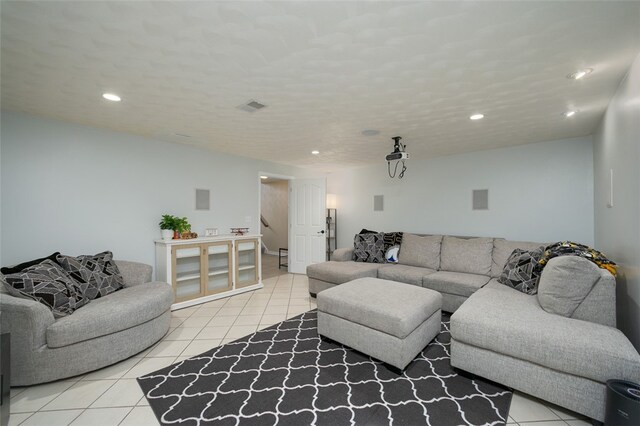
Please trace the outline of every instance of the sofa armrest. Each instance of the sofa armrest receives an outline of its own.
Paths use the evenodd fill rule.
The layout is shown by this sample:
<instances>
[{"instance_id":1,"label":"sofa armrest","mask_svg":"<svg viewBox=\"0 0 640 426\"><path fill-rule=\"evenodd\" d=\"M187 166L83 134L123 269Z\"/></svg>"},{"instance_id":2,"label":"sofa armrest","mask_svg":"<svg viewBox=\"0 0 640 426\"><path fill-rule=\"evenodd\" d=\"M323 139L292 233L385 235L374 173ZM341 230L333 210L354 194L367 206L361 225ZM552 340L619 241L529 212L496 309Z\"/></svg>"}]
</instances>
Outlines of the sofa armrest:
<instances>
[{"instance_id":1,"label":"sofa armrest","mask_svg":"<svg viewBox=\"0 0 640 426\"><path fill-rule=\"evenodd\" d=\"M114 260L123 277L125 287L130 287L151 281L153 268L149 265L137 262L118 260Z\"/></svg>"},{"instance_id":2,"label":"sofa armrest","mask_svg":"<svg viewBox=\"0 0 640 426\"><path fill-rule=\"evenodd\" d=\"M0 293L0 328L3 333L7 332L11 333L11 344L12 352L15 347L16 353L26 353L46 345L46 332L48 327L56 321L51 310L41 303L30 299L15 297L6 293Z\"/></svg>"},{"instance_id":3,"label":"sofa armrest","mask_svg":"<svg viewBox=\"0 0 640 426\"><path fill-rule=\"evenodd\" d=\"M348 261L352 260L353 252L353 248L340 248L333 251L332 255L330 260L337 261Z\"/></svg>"}]
</instances>

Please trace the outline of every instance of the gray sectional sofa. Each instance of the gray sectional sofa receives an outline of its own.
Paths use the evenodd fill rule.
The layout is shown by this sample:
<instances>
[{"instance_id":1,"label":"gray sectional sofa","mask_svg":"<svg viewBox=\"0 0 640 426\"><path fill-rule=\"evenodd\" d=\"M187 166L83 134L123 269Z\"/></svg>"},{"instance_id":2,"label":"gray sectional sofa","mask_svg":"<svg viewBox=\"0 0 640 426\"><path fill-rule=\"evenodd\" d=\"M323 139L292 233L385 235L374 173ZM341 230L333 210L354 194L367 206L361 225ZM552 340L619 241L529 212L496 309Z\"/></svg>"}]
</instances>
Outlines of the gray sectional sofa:
<instances>
[{"instance_id":1,"label":"gray sectional sofa","mask_svg":"<svg viewBox=\"0 0 640 426\"><path fill-rule=\"evenodd\" d=\"M347 248L334 251L331 261L312 265L307 268L310 292L312 296L323 290L358 278L372 277L412 284L438 291L443 295L442 311L453 312L459 308L466 299L492 280L499 277L510 254L517 248L531 250L540 247L544 243L513 241L497 238L474 238L432 235L421 235L404 233L397 264L364 263L352 261L353 249Z\"/></svg>"},{"instance_id":2,"label":"gray sectional sofa","mask_svg":"<svg viewBox=\"0 0 640 426\"><path fill-rule=\"evenodd\" d=\"M445 236L420 236L404 233L398 264L363 263L351 261L353 249L336 249L332 261L308 266L309 291L313 294L357 278L375 277L417 285L442 293L442 311L454 312L450 321L452 366L549 401L600 421L604 421L606 380L618 379L640 382L640 356L624 334L616 329L615 277L588 260L575 256L563 256L551 259L544 268L538 284L538 294L529 295L497 282L509 255L516 249L533 250L544 244L488 238L465 238Z\"/></svg>"},{"instance_id":3,"label":"gray sectional sofa","mask_svg":"<svg viewBox=\"0 0 640 426\"><path fill-rule=\"evenodd\" d=\"M640 382L640 356L622 332L616 329L615 279L608 271L599 268L588 260L573 256L552 258L542 272L538 286L538 295L528 295L493 281L472 295L451 317L451 364L455 367L506 385L603 422L605 410L606 380L617 379Z\"/></svg>"},{"instance_id":4,"label":"gray sectional sofa","mask_svg":"<svg viewBox=\"0 0 640 426\"><path fill-rule=\"evenodd\" d=\"M11 386L21 386L52 381L81 374L104 367L132 356L151 346L165 335L169 328L173 298L171 286L163 282L151 282L152 266L134 262L115 261L124 279L125 288L103 297L96 299L67 316L55 319L50 309L37 301L10 296L0 284L0 322L2 332L11 332Z\"/></svg>"}]
</instances>

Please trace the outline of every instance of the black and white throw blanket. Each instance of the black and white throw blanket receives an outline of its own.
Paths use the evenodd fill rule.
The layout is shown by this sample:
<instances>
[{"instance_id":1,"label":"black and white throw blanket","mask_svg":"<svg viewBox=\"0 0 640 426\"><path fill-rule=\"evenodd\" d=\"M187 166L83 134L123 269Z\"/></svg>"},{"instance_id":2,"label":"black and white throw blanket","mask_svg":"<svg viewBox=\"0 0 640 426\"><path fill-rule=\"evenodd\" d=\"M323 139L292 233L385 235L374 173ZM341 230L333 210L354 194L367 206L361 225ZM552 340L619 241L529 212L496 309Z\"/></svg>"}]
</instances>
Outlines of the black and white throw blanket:
<instances>
[{"instance_id":1,"label":"black and white throw blanket","mask_svg":"<svg viewBox=\"0 0 640 426\"><path fill-rule=\"evenodd\" d=\"M450 366L449 345L449 316L443 316L442 331L407 368L401 376L382 363L354 350L334 342L322 340L317 336L317 311L311 311L243 338L139 378L138 382L158 419L164 425L390 425L500 425L506 422L512 394L510 390L490 382L457 374Z\"/></svg>"}]
</instances>

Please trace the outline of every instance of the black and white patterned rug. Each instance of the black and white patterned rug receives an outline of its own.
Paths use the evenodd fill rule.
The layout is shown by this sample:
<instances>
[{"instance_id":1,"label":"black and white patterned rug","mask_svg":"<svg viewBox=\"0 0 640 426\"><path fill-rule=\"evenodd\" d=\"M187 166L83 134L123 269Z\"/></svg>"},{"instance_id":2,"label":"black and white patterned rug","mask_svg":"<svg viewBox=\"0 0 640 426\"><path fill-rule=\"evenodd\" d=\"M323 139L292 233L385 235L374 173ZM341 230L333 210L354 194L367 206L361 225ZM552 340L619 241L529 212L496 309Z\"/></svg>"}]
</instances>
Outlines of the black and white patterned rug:
<instances>
[{"instance_id":1,"label":"black and white patterned rug","mask_svg":"<svg viewBox=\"0 0 640 426\"><path fill-rule=\"evenodd\" d=\"M449 352L449 315L443 315L442 330L435 340L399 375L388 369L385 364L340 344L320 339L317 333L317 316L314 310L191 358L137 379L156 416L162 425L376 425L464 425L468 424L501 425L507 418L512 392L502 386L475 378L462 377L451 368Z\"/></svg>"}]
</instances>

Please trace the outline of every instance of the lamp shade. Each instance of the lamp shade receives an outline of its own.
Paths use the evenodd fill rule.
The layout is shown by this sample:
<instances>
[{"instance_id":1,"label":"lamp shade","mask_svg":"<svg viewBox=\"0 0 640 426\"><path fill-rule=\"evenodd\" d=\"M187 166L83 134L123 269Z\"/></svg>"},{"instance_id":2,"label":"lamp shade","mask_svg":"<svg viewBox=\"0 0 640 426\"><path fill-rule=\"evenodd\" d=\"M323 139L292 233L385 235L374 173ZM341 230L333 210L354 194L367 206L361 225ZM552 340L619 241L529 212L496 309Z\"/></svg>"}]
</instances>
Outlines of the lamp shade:
<instances>
[{"instance_id":1,"label":"lamp shade","mask_svg":"<svg viewBox=\"0 0 640 426\"><path fill-rule=\"evenodd\" d=\"M336 209L337 207L337 205L336 194L331 194L327 193L326 196L326 208L329 209Z\"/></svg>"}]
</instances>

